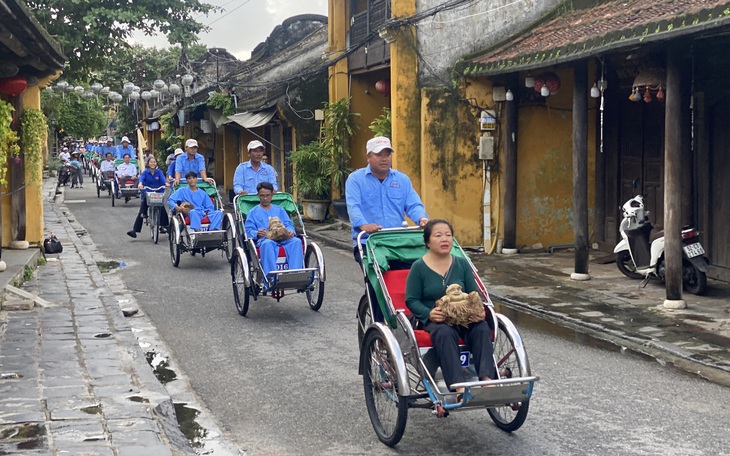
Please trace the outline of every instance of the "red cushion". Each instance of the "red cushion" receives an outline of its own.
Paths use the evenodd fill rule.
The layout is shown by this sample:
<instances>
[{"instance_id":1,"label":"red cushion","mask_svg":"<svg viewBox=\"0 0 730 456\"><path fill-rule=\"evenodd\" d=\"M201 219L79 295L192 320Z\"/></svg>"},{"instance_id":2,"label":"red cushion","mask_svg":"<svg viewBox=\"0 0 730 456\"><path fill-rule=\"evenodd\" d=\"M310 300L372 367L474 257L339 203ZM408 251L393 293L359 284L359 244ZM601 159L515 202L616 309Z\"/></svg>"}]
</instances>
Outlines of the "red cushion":
<instances>
[{"instance_id":1,"label":"red cushion","mask_svg":"<svg viewBox=\"0 0 730 456\"><path fill-rule=\"evenodd\" d=\"M396 310L403 310L406 316L412 315L405 302L405 295L406 283L409 270L390 270L383 273L383 279L394 306ZM433 346L431 341L430 334L424 330L414 330L415 337L419 348L430 348ZM464 342L460 337L459 344L464 346Z\"/></svg>"},{"instance_id":2,"label":"red cushion","mask_svg":"<svg viewBox=\"0 0 730 456\"><path fill-rule=\"evenodd\" d=\"M201 224L209 224L210 222L210 221L206 215L201 221ZM190 221L189 217L186 216L184 219L186 225L190 225Z\"/></svg>"},{"instance_id":3,"label":"red cushion","mask_svg":"<svg viewBox=\"0 0 730 456\"><path fill-rule=\"evenodd\" d=\"M278 255L277 257L285 257L286 255L285 250L283 246L279 246ZM260 251L258 247L256 249L257 257L261 258L260 257Z\"/></svg>"}]
</instances>

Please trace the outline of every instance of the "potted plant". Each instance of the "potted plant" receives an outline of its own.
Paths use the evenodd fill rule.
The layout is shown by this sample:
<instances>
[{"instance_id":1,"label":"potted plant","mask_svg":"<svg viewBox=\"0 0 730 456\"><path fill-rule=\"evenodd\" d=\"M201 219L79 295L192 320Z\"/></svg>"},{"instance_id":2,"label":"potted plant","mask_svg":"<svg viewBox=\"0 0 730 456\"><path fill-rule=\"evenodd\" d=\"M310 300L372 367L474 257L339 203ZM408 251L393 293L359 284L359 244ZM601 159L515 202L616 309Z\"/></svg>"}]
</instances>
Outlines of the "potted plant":
<instances>
[{"instance_id":1,"label":"potted plant","mask_svg":"<svg viewBox=\"0 0 730 456\"><path fill-rule=\"evenodd\" d=\"M354 123L354 117L359 117L360 113L350 113L350 100L343 98L334 103L325 103L324 110L325 115L322 130L322 142L330 160L329 168L332 186L338 190L341 198L331 201L339 219L349 220L345 198L345 182L351 171L348 165L350 159L349 142L350 138L359 126Z\"/></svg>"},{"instance_id":2,"label":"potted plant","mask_svg":"<svg viewBox=\"0 0 730 456\"><path fill-rule=\"evenodd\" d=\"M302 203L305 218L316 221L325 221L330 201L330 193L332 184L331 169L331 160L322 142L315 141L302 146L291 152L290 159L294 167L294 187Z\"/></svg>"}]
</instances>

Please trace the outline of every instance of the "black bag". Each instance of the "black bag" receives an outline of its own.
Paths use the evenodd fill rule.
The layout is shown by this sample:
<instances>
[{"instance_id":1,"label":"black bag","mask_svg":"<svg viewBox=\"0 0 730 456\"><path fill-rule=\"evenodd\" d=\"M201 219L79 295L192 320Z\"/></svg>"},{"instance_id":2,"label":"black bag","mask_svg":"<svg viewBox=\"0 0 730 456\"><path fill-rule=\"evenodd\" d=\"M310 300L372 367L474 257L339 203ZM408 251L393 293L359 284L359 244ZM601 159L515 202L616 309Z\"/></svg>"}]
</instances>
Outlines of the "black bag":
<instances>
[{"instance_id":1,"label":"black bag","mask_svg":"<svg viewBox=\"0 0 730 456\"><path fill-rule=\"evenodd\" d=\"M44 250L46 254L51 253L51 254L60 253L63 251L63 247L61 243L53 233L50 233L50 237L44 240L43 247L44 245Z\"/></svg>"}]
</instances>

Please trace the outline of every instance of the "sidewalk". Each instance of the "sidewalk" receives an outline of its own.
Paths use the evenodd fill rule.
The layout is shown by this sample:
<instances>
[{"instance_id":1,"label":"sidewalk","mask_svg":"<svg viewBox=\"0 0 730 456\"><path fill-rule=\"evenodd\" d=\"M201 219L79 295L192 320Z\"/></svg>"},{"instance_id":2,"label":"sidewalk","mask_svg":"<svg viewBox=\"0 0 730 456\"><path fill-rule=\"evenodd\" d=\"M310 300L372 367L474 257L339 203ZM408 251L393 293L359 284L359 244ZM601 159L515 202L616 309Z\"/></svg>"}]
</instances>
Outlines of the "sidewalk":
<instances>
[{"instance_id":1,"label":"sidewalk","mask_svg":"<svg viewBox=\"0 0 730 456\"><path fill-rule=\"evenodd\" d=\"M621 349L648 355L663 364L668 363L719 384L730 386L730 284L709 280L706 295L696 296L685 293L683 297L689 306L683 310L669 310L664 308L665 290L660 283L652 281L642 290L639 280L629 279L622 275L606 253L591 251L590 271L591 280L583 282L571 280L570 275L573 270L574 256L572 251L561 251L552 254L538 253L510 255L471 254L471 257L498 308L519 326L520 322L538 318L541 325L547 322L572 331L574 337L583 334L611 343ZM353 251L348 224L337 222L331 225L309 225L306 232L315 240L336 247Z\"/></svg>"},{"instance_id":2,"label":"sidewalk","mask_svg":"<svg viewBox=\"0 0 730 456\"><path fill-rule=\"evenodd\" d=\"M47 262L21 289L37 294L49 303L45 308L37 305L29 311L0 311L0 454L151 455L196 454L179 428L170 396L154 375L112 292L91 255L59 207L52 200L55 193L55 182L46 179L44 190L44 218L47 231L54 231L64 247L62 254L48 255ZM3 250L3 258L9 269L0 274L0 285L4 286L23 273L26 264L35 267L40 256L37 249L24 251Z\"/></svg>"}]
</instances>

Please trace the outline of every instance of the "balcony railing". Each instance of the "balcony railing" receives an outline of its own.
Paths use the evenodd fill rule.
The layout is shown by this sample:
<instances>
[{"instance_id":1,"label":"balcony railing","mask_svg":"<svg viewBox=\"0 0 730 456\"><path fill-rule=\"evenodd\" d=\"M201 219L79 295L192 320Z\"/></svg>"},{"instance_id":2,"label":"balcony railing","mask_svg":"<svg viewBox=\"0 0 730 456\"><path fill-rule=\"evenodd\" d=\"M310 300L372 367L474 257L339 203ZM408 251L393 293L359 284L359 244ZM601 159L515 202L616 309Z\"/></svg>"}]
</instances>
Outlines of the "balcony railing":
<instances>
[{"instance_id":1,"label":"balcony railing","mask_svg":"<svg viewBox=\"0 0 730 456\"><path fill-rule=\"evenodd\" d=\"M372 0L365 11L359 12L351 16L350 29L350 45L353 46L360 44L367 39L368 35L372 32L376 32L390 17L391 13L390 4L390 0Z\"/></svg>"}]
</instances>

